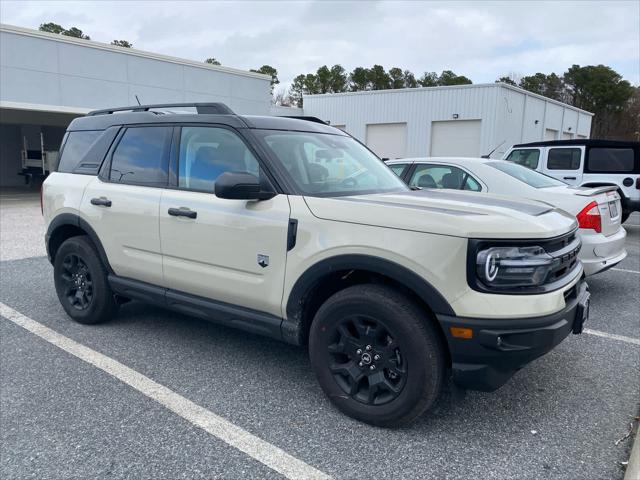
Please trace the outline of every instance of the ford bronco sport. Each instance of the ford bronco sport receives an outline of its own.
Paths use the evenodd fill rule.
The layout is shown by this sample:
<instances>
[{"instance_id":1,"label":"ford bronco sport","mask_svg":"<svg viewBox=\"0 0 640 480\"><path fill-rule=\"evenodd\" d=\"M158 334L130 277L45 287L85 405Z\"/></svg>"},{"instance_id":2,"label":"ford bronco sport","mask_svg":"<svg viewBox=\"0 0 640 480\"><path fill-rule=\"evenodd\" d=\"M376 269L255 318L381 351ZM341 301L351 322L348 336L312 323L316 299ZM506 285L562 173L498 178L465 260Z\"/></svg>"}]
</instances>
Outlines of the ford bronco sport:
<instances>
[{"instance_id":1,"label":"ford bronco sport","mask_svg":"<svg viewBox=\"0 0 640 480\"><path fill-rule=\"evenodd\" d=\"M577 256L580 246L575 218L548 205L470 192L411 191L379 158L350 136L317 120L236 115L221 103L131 107L93 112L71 122L63 143L59 169L44 181L43 196L47 251L54 268L55 287L62 306L74 321L90 324L108 320L122 303L134 298L308 348L313 369L324 392L339 409L362 421L386 427L409 422L430 407L449 378L462 387L490 391L502 385L520 368L558 345L570 332L579 333L588 314L589 294Z\"/></svg>"}]
</instances>

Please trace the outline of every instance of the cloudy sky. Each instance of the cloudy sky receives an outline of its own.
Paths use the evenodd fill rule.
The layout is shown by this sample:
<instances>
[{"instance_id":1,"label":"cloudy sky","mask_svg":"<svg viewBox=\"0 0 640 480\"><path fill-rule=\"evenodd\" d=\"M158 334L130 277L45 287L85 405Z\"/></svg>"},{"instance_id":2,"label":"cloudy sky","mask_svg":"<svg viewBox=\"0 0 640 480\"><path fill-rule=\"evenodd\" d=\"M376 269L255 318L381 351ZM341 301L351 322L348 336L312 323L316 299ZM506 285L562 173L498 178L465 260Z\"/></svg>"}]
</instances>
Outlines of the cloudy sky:
<instances>
[{"instance_id":1,"label":"cloudy sky","mask_svg":"<svg viewBox=\"0 0 640 480\"><path fill-rule=\"evenodd\" d=\"M295 75L314 71L321 65L342 64L347 70L378 63L388 68L396 66L413 71L417 76L426 71L452 70L470 77L475 83L490 82L503 75L515 74L521 76L541 71L562 73L572 64L608 64L636 86L640 83L640 1L546 2L515 1L511 2L335 2L329 1L249 2L195 2L125 1L75 2L53 1L40 2L1 0L0 5L0 22L35 29L42 23L51 21L67 27L76 26L97 41L109 42L114 39L126 39L139 49L196 60L213 56L227 66L245 69L256 68L266 63L275 66L283 83L290 82Z\"/></svg>"}]
</instances>

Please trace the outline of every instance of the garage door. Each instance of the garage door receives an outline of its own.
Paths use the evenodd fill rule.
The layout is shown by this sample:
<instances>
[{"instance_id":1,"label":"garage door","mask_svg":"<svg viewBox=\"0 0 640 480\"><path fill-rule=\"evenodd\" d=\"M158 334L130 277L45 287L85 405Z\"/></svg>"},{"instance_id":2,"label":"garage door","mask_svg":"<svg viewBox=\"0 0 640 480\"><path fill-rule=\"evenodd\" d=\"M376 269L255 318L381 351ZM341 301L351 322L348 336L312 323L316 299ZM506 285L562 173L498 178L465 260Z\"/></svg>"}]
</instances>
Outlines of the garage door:
<instances>
[{"instance_id":1,"label":"garage door","mask_svg":"<svg viewBox=\"0 0 640 480\"><path fill-rule=\"evenodd\" d=\"M368 124L366 128L366 145L372 150L381 158L395 159L396 158L402 158L406 156L407 133L407 123L389 123L387 124Z\"/></svg>"},{"instance_id":2,"label":"garage door","mask_svg":"<svg viewBox=\"0 0 640 480\"><path fill-rule=\"evenodd\" d=\"M545 129L544 137L544 141L549 141L556 140L558 131L553 129Z\"/></svg>"},{"instance_id":3,"label":"garage door","mask_svg":"<svg viewBox=\"0 0 640 480\"><path fill-rule=\"evenodd\" d=\"M430 152L431 156L450 156L477 157L481 155L480 148L481 120L460 120L458 121L433 121L431 127L431 145Z\"/></svg>"}]
</instances>

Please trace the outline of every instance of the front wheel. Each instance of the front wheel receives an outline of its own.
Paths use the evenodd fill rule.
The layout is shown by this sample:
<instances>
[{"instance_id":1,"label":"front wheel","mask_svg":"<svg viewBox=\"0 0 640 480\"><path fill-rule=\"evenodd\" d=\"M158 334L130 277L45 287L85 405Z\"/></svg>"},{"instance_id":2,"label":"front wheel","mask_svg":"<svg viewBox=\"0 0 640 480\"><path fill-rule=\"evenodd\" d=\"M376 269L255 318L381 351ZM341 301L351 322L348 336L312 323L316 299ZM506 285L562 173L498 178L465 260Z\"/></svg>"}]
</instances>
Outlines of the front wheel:
<instances>
[{"instance_id":1,"label":"front wheel","mask_svg":"<svg viewBox=\"0 0 640 480\"><path fill-rule=\"evenodd\" d=\"M356 285L336 293L323 304L317 313L311 327L309 346L311 363L321 387L334 405L346 414L364 422L380 426L395 426L409 423L433 405L439 394L445 377L445 355L441 339L427 313L403 294L389 287L377 285Z\"/></svg>"},{"instance_id":2,"label":"front wheel","mask_svg":"<svg viewBox=\"0 0 640 480\"><path fill-rule=\"evenodd\" d=\"M117 305L107 279L107 272L98 255L92 242L86 236L77 236L70 238L63 242L56 253L54 263L54 279L57 296L66 313L75 321L85 324L93 324L103 322L111 318L117 310Z\"/></svg>"}]
</instances>

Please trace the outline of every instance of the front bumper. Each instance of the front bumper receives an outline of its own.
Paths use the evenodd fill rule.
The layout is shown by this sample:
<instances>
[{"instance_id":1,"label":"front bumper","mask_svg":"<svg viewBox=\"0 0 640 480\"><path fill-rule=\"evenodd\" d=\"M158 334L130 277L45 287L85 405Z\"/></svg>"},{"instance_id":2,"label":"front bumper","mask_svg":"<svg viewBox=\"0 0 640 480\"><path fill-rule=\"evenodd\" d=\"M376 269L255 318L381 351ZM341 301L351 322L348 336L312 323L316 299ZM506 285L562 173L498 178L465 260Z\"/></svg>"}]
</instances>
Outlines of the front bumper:
<instances>
[{"instance_id":1,"label":"front bumper","mask_svg":"<svg viewBox=\"0 0 640 480\"><path fill-rule=\"evenodd\" d=\"M588 315L589 295L586 282L581 281L566 292L565 308L559 312L541 317L507 320L465 318L445 315L437 315L445 333L451 355L453 380L459 386L473 390L492 391L500 387L516 372L532 361L548 352L561 342L571 332L580 333L584 322ZM452 337L450 327L472 328L473 336L469 339Z\"/></svg>"},{"instance_id":2,"label":"front bumper","mask_svg":"<svg viewBox=\"0 0 640 480\"><path fill-rule=\"evenodd\" d=\"M626 258L627 254L625 247L626 236L627 234L625 229L621 227L615 234L608 236L598 233L585 233L581 230L580 236L582 241L582 247L579 256L586 276L589 276L612 267Z\"/></svg>"}]
</instances>

